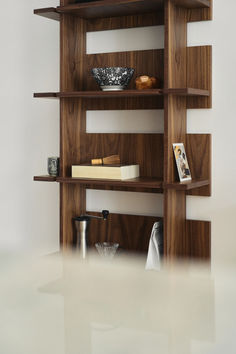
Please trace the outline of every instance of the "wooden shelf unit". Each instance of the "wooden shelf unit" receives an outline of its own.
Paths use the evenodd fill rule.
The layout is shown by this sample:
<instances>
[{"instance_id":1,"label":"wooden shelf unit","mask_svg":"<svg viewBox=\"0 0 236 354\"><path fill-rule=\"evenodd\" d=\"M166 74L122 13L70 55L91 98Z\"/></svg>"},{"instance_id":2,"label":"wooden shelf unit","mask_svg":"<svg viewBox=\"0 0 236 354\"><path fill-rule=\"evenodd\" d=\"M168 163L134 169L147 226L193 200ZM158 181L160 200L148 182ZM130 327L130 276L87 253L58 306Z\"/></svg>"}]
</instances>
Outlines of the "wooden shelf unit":
<instances>
[{"instance_id":1,"label":"wooden shelf unit","mask_svg":"<svg viewBox=\"0 0 236 354\"><path fill-rule=\"evenodd\" d=\"M186 221L186 195L211 196L211 136L207 134L187 134L187 123L186 114L188 108L211 108L212 100L211 74L212 50L210 46L187 47L187 22L208 20L212 19L212 0L101 0L96 2L73 4L73 0L60 0L60 7L34 10L35 14L60 21L61 58L60 92L35 93L33 97L44 98L56 98L60 100L60 177L38 176L34 177L34 181L45 181L58 182L60 186L61 241L63 248L71 245L74 235L72 218L86 212L86 188L136 191L141 192L164 193L164 252L167 259L178 257L186 257L210 258L210 223L203 221ZM86 134L86 110L120 110L122 109L164 109L164 134ZM114 53L86 54L86 33L89 31L150 26L165 24L165 49L145 50ZM142 177L138 179L125 181L80 179L71 178L71 165L91 161L89 159L119 153L123 163L139 163ZM144 74L158 76L163 82L163 90L136 91L133 77L128 90L117 92L101 92L91 74L91 69L96 66L128 66L136 68L135 77ZM109 227L118 229L117 236L122 248L132 250L146 252L150 233L150 226L157 218L142 216L114 215L109 222ZM193 180L187 183L179 183L171 144L182 141L185 145ZM90 237L91 244L102 240L102 227L97 223L92 229ZM108 235L111 242L112 235Z\"/></svg>"}]
</instances>

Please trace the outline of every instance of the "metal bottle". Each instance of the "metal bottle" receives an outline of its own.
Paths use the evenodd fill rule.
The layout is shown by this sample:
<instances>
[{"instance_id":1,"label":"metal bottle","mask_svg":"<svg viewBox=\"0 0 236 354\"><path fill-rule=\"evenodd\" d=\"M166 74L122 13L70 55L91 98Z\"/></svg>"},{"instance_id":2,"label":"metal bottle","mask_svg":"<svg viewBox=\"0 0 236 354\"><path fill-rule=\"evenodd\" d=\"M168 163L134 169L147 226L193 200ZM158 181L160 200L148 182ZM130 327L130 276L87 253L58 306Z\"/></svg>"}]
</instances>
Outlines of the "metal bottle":
<instances>
[{"instance_id":1,"label":"metal bottle","mask_svg":"<svg viewBox=\"0 0 236 354\"><path fill-rule=\"evenodd\" d=\"M92 218L107 220L107 219L109 215L109 211L107 210L103 210L102 212L102 216L94 216L85 214L78 217L72 218L75 223L76 231L77 231L76 235L75 246L79 251L80 255L82 259L86 259L87 255L87 235L90 222Z\"/></svg>"}]
</instances>

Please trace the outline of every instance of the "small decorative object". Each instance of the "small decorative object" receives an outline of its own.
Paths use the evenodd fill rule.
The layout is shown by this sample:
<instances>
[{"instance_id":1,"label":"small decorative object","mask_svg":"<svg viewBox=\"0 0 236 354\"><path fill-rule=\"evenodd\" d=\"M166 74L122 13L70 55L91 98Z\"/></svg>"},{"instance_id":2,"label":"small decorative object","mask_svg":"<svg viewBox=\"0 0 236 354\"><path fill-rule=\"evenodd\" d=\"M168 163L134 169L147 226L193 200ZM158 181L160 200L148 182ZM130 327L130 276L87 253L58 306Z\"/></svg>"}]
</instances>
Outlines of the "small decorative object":
<instances>
[{"instance_id":1,"label":"small decorative object","mask_svg":"<svg viewBox=\"0 0 236 354\"><path fill-rule=\"evenodd\" d=\"M145 75L143 76L139 76L141 77L136 78L135 82L136 86L136 89L139 90L151 89L158 88L161 86L161 80L154 77L150 77Z\"/></svg>"},{"instance_id":2,"label":"small decorative object","mask_svg":"<svg viewBox=\"0 0 236 354\"><path fill-rule=\"evenodd\" d=\"M159 221L154 223L150 239L149 244L148 254L146 264L146 270L160 270L161 266L161 260L163 256L164 250L163 229L163 222Z\"/></svg>"},{"instance_id":3,"label":"small decorative object","mask_svg":"<svg viewBox=\"0 0 236 354\"><path fill-rule=\"evenodd\" d=\"M92 74L94 78L100 87L103 91L120 91L125 89L128 85L133 76L135 70L133 68L123 67L107 67L103 68L93 68L92 70Z\"/></svg>"},{"instance_id":4,"label":"small decorative object","mask_svg":"<svg viewBox=\"0 0 236 354\"><path fill-rule=\"evenodd\" d=\"M105 257L103 258L109 259L111 260L114 256L117 251L119 244L118 243L114 243L104 242L102 243L96 243L95 246L100 256Z\"/></svg>"},{"instance_id":5,"label":"small decorative object","mask_svg":"<svg viewBox=\"0 0 236 354\"><path fill-rule=\"evenodd\" d=\"M48 174L51 176L58 176L59 174L59 157L49 157L48 160Z\"/></svg>"},{"instance_id":6,"label":"small decorative object","mask_svg":"<svg viewBox=\"0 0 236 354\"><path fill-rule=\"evenodd\" d=\"M192 179L189 167L185 150L184 145L183 143L175 143L174 145L173 143L173 147L176 163L180 181L182 182L187 181Z\"/></svg>"},{"instance_id":7,"label":"small decorative object","mask_svg":"<svg viewBox=\"0 0 236 354\"><path fill-rule=\"evenodd\" d=\"M120 157L119 155L114 155L106 157L99 159L92 159L91 162L92 165L120 165L121 162Z\"/></svg>"},{"instance_id":8,"label":"small decorative object","mask_svg":"<svg viewBox=\"0 0 236 354\"><path fill-rule=\"evenodd\" d=\"M79 250L80 255L82 259L86 259L87 255L87 235L90 222L93 219L101 219L105 221L108 219L109 214L110 214L108 210L103 210L102 212L102 216L98 216L88 215L87 214L72 218L75 225L77 232L77 233L74 246Z\"/></svg>"}]
</instances>

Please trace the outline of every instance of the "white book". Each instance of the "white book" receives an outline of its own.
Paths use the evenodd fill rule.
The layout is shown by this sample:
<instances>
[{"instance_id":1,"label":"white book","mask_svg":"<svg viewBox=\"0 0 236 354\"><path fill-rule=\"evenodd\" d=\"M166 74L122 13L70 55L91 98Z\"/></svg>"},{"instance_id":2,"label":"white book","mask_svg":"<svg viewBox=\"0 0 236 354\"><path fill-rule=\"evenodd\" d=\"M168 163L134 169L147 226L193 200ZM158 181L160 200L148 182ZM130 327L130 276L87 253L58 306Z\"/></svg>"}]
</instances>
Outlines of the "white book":
<instances>
[{"instance_id":1,"label":"white book","mask_svg":"<svg viewBox=\"0 0 236 354\"><path fill-rule=\"evenodd\" d=\"M72 167L72 177L74 178L109 179L120 180L124 180L131 179L139 177L140 173L139 170L139 165L83 165L75 165L73 166Z\"/></svg>"}]
</instances>

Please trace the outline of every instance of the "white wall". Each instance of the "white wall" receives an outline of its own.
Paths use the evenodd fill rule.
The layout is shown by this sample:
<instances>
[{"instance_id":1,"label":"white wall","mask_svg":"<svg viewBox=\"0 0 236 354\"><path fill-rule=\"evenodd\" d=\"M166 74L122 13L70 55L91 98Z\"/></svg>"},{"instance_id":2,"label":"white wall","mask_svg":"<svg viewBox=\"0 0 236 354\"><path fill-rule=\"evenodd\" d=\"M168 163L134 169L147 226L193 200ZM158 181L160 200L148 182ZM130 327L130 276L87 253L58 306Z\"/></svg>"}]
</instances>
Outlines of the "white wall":
<instances>
[{"instance_id":1,"label":"white wall","mask_svg":"<svg viewBox=\"0 0 236 354\"><path fill-rule=\"evenodd\" d=\"M58 249L58 186L54 184L32 182L32 175L46 173L46 156L58 154L59 120L58 101L32 99L32 92L57 90L59 78L59 27L57 22L31 15L34 8L58 5L58 1L46 0L21 1L13 0L3 4L0 23L2 48L1 55L1 130L2 174L0 192L1 229L0 246L5 247L20 247L42 252L49 252ZM213 259L217 259L231 251L235 233L236 194L234 189L236 176L234 140L236 126L234 114L235 110L234 83L235 76L234 15L236 5L234 0L227 0L227 8L222 0L214 0L214 21L189 24L188 46L209 44L213 44L213 110L188 110L188 133L213 133L213 194L212 198L188 197L188 218L207 220L212 220L212 243ZM157 132L163 132L163 111L158 111L134 112L87 112L87 128L89 132L150 132L150 128ZM147 28L144 33L140 29L109 31L88 34L88 53L127 50L131 45L134 50L163 47L163 31L161 27ZM160 215L162 211L162 197L158 195L102 191L88 191L87 197L88 210L99 210L107 208L114 212L133 213L149 215Z\"/></svg>"},{"instance_id":2,"label":"white wall","mask_svg":"<svg viewBox=\"0 0 236 354\"><path fill-rule=\"evenodd\" d=\"M58 75L59 65L58 57L59 45L59 24L55 21L44 20L37 16L33 16L33 9L39 7L46 7L49 2L40 0L15 0L11 1L5 1L2 5L0 24L1 48L0 63L0 89L1 111L0 145L1 157L0 212L0 248L7 248L28 249L38 252L49 252L55 250L58 246L58 188L57 184L37 183L33 182L33 174L46 173L46 161L48 155L58 155L59 122L58 117L58 103L33 99L33 92L48 90L53 90L58 87L59 79ZM50 5L57 5L57 1L50 1Z\"/></svg>"}]
</instances>

